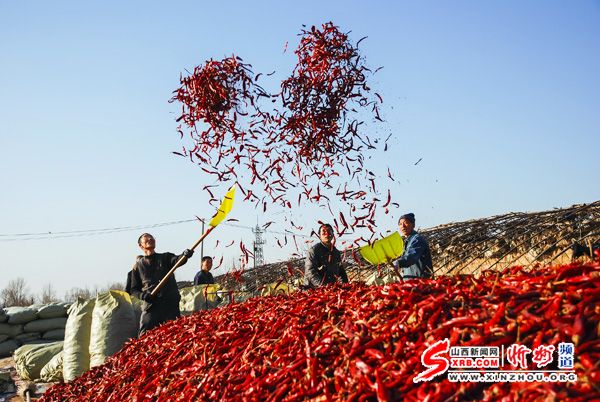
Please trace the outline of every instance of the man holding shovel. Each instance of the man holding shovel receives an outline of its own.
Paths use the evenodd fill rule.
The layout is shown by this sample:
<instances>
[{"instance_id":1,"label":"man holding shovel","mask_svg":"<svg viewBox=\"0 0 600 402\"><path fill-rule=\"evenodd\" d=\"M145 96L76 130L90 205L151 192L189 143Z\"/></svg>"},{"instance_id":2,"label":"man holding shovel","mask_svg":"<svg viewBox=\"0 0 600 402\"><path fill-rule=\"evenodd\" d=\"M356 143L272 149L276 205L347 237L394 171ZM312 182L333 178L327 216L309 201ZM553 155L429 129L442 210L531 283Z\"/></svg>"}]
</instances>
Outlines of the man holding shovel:
<instances>
[{"instance_id":1,"label":"man holding shovel","mask_svg":"<svg viewBox=\"0 0 600 402\"><path fill-rule=\"evenodd\" d=\"M179 301L181 297L173 274L178 267L186 263L193 254L193 250L219 225L232 209L234 200L235 188L235 183L227 192L217 211L213 216L207 229L191 248L184 251L180 257L170 253L154 253L155 241L151 234L145 233L140 236L138 243L144 253L144 257L137 261L132 277L132 294L144 301L140 323L140 335L146 331L155 327L166 321L180 316Z\"/></svg>"},{"instance_id":2,"label":"man holding shovel","mask_svg":"<svg viewBox=\"0 0 600 402\"><path fill-rule=\"evenodd\" d=\"M136 261L131 277L131 294L137 297L143 301L139 335L169 320L175 319L180 316L179 303L181 297L177 285L174 275L169 275L164 284L157 292L153 292L163 278L165 278L173 266L181 259L180 266L193 256L193 250L187 249L179 256L169 253L155 253L155 239L151 234L145 233L138 238L138 244L143 252L144 256Z\"/></svg>"}]
</instances>

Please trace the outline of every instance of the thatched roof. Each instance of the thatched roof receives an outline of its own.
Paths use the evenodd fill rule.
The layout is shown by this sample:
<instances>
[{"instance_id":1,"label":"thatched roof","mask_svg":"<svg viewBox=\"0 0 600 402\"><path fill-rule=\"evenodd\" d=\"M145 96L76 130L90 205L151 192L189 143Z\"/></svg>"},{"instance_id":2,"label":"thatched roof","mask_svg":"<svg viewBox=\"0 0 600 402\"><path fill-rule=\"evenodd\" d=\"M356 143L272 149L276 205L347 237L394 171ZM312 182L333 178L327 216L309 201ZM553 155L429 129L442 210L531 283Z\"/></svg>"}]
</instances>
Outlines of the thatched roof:
<instances>
[{"instance_id":1,"label":"thatched roof","mask_svg":"<svg viewBox=\"0 0 600 402\"><path fill-rule=\"evenodd\" d=\"M436 272L440 274L475 273L485 269L502 269L515 265L531 266L537 263L544 265L559 264L571 259L570 251L574 243L585 245L597 243L600 238L600 201L589 204L574 205L568 208L532 213L512 213L480 219L442 225L421 231L428 238L432 251Z\"/></svg>"},{"instance_id":2,"label":"thatched roof","mask_svg":"<svg viewBox=\"0 0 600 402\"><path fill-rule=\"evenodd\" d=\"M594 203L577 205L567 208L541 212L527 213L513 213L462 222L455 222L420 230L429 241L436 275L475 273L488 269L500 270L510 266L521 265L533 267L537 264L546 265L564 263L571 260L573 243L577 243L586 248L600 241L600 200ZM292 260L268 264L233 275L229 274L219 276L215 279L227 289L246 291L256 293L268 283L285 283L292 284L301 279L305 259L292 259ZM378 267L369 266L363 259L359 264L351 257L347 257L348 269L351 280L363 280L377 271Z\"/></svg>"}]
</instances>

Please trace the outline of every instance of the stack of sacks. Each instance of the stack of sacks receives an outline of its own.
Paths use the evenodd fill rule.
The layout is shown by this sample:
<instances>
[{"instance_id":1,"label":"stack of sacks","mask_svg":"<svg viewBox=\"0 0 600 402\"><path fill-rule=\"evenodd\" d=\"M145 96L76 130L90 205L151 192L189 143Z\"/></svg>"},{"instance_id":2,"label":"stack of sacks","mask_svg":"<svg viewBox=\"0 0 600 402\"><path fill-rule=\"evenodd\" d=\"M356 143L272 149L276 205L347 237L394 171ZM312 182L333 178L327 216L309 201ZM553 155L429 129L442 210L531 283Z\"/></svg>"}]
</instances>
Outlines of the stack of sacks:
<instances>
[{"instance_id":1,"label":"stack of sacks","mask_svg":"<svg viewBox=\"0 0 600 402\"><path fill-rule=\"evenodd\" d=\"M208 285L198 285L190 287L186 287L179 290L181 295L179 306L182 315L190 315L196 311L205 310L209 310L217 307L222 300L218 293L221 287L217 284L210 284Z\"/></svg>"},{"instance_id":2,"label":"stack of sacks","mask_svg":"<svg viewBox=\"0 0 600 402\"><path fill-rule=\"evenodd\" d=\"M34 381L41 380L45 382L72 381L94 366L102 364L107 357L119 351L126 342L137 335L138 323L131 298L127 293L119 291L111 291L99 294L96 298L87 300L79 298L68 309L68 318L56 317L59 313L55 306L40 307L38 311L38 319L29 322L22 327L38 331L46 336L50 336L50 325L61 321L62 326L60 335L64 341L41 345L26 345L19 348L14 352L17 372L21 378Z\"/></svg>"},{"instance_id":3,"label":"stack of sacks","mask_svg":"<svg viewBox=\"0 0 600 402\"><path fill-rule=\"evenodd\" d=\"M47 343L64 339L64 330L67 319L67 303L51 303L44 305L34 305L27 307L8 307L0 310L0 357L5 357L9 356L20 346L24 344L39 343Z\"/></svg>"},{"instance_id":4,"label":"stack of sacks","mask_svg":"<svg viewBox=\"0 0 600 402\"><path fill-rule=\"evenodd\" d=\"M80 376L90 368L90 357L89 348L91 328L92 315L95 303L95 299L86 300L79 297L69 309L69 314L65 331L65 338L62 356L62 368L63 380L67 382L71 381Z\"/></svg>"},{"instance_id":5,"label":"stack of sacks","mask_svg":"<svg viewBox=\"0 0 600 402\"><path fill-rule=\"evenodd\" d=\"M90 368L100 365L110 356L118 352L128 340L136 337L138 332L138 322L136 322L136 316L130 295L122 291L111 290L111 291L97 295L92 316L89 347L90 357Z\"/></svg>"},{"instance_id":6,"label":"stack of sacks","mask_svg":"<svg viewBox=\"0 0 600 402\"><path fill-rule=\"evenodd\" d=\"M40 307L38 311L39 320L33 321L29 325L33 326L35 323L35 327L41 329L42 339L50 341L60 341L64 340L65 328L68 311L70 304L64 303L51 303ZM27 332L27 326L25 326L25 332Z\"/></svg>"},{"instance_id":7,"label":"stack of sacks","mask_svg":"<svg viewBox=\"0 0 600 402\"><path fill-rule=\"evenodd\" d=\"M21 379L31 381L39 380L41 376L41 371L53 358L61 353L63 348L63 344L62 340L57 342L38 344L33 344L23 345L14 352L15 366L17 373Z\"/></svg>"},{"instance_id":8,"label":"stack of sacks","mask_svg":"<svg viewBox=\"0 0 600 402\"><path fill-rule=\"evenodd\" d=\"M119 351L128 340L137 337L139 316L136 312L136 305L139 309L139 301L134 300L125 292L112 290L105 293L99 294L95 299L87 300L80 299L71 306L65 332L64 349L61 356L49 362L42 372L44 379L60 377L60 368L62 365L62 380L69 382L80 376L92 367L102 364L107 357Z\"/></svg>"},{"instance_id":9,"label":"stack of sacks","mask_svg":"<svg viewBox=\"0 0 600 402\"><path fill-rule=\"evenodd\" d=\"M43 382L58 382L63 381L63 351L55 355L42 369L40 373L40 380Z\"/></svg>"},{"instance_id":10,"label":"stack of sacks","mask_svg":"<svg viewBox=\"0 0 600 402\"><path fill-rule=\"evenodd\" d=\"M63 381L68 382L74 380L92 367L102 364L107 357L119 351L128 340L137 336L141 302L122 291L109 291L89 300L79 299L69 307L63 303L54 303L42 306L14 307L4 309L0 315L0 357L14 353L17 372L25 380L52 382Z\"/></svg>"}]
</instances>

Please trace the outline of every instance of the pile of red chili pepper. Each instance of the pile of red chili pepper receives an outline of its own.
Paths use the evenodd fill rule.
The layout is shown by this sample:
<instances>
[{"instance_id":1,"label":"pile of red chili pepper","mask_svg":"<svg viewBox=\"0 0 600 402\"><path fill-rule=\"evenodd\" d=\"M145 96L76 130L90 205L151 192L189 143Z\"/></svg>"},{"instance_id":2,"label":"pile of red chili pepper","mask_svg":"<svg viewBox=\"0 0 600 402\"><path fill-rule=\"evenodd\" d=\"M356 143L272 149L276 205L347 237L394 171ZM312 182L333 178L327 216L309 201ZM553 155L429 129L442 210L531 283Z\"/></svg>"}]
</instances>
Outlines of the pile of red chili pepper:
<instances>
[{"instance_id":1,"label":"pile of red chili pepper","mask_svg":"<svg viewBox=\"0 0 600 402\"><path fill-rule=\"evenodd\" d=\"M295 52L298 60L291 76L282 81L280 94L270 94L257 84L260 74L254 75L249 64L244 64L240 58L233 56L220 61L211 60L181 79L181 87L176 90L171 101L182 102L180 135L189 134L193 144L176 153L197 163L215 184L204 187L213 202L218 201L211 188L217 186L224 190L236 181L245 198L266 213L267 205L277 205L289 210L295 205L299 207L309 203L327 207L335 198L344 210L329 210L338 236L366 228L368 235L356 241L365 243L375 235L375 217L378 204L387 211L391 206L390 192L376 189L377 175L365 165L369 153L385 143L375 134L364 135L361 117L370 116L382 122L379 113L380 96L370 90L366 80L373 72L366 67L358 47L360 40L353 44L348 35L330 22L301 32L300 44ZM392 179L390 171L380 179Z\"/></svg>"},{"instance_id":2,"label":"pile of red chili pepper","mask_svg":"<svg viewBox=\"0 0 600 402\"><path fill-rule=\"evenodd\" d=\"M57 384L45 394L43 401L88 400L118 401L167 400L269 400L273 401L328 400L398 400L421 401L472 400L496 401L535 400L585 400L600 392L600 263L588 263L542 268L529 272L518 266L499 273L486 271L477 277L466 275L369 287L361 284L329 287L289 295L257 298L169 322L126 345L123 350L70 384ZM433 343L446 338L455 346L507 346L517 343L533 349L537 345L557 345L561 342L573 342L575 351L574 370L578 377L577 382L511 382L495 383L451 382L443 375L426 382L414 382L413 378L424 370L420 355ZM556 361L547 367L556 368Z\"/></svg>"}]
</instances>

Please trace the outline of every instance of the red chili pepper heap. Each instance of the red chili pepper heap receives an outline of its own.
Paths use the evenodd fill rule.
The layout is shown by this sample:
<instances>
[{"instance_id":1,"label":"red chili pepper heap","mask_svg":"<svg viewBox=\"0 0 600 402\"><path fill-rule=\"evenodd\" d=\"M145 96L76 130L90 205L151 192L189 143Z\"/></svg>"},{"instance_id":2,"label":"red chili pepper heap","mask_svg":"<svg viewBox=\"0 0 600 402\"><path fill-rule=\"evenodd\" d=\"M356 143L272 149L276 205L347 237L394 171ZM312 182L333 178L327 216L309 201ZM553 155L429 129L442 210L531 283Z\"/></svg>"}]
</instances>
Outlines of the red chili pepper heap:
<instances>
[{"instance_id":1,"label":"red chili pepper heap","mask_svg":"<svg viewBox=\"0 0 600 402\"><path fill-rule=\"evenodd\" d=\"M296 292L289 296L261 297L171 321L128 343L123 350L70 384L57 384L44 395L43 401L245 400L276 401L328 400L336 401L375 400L437 401L454 400L514 401L521 400L558 400L581 401L598 394L600 350L600 263L545 268L529 272L517 267L499 273L488 271L477 277L467 275L368 287L360 284L321 288L308 292ZM500 383L450 382L445 374L425 382L414 382L413 378L426 369L421 362L421 355L431 345L446 338L454 346L508 346L518 344L531 348L568 342L574 344L574 369L579 379L573 383L543 382L506 382ZM557 358L553 362L543 369L557 370ZM537 370L530 360L528 369Z\"/></svg>"}]
</instances>

